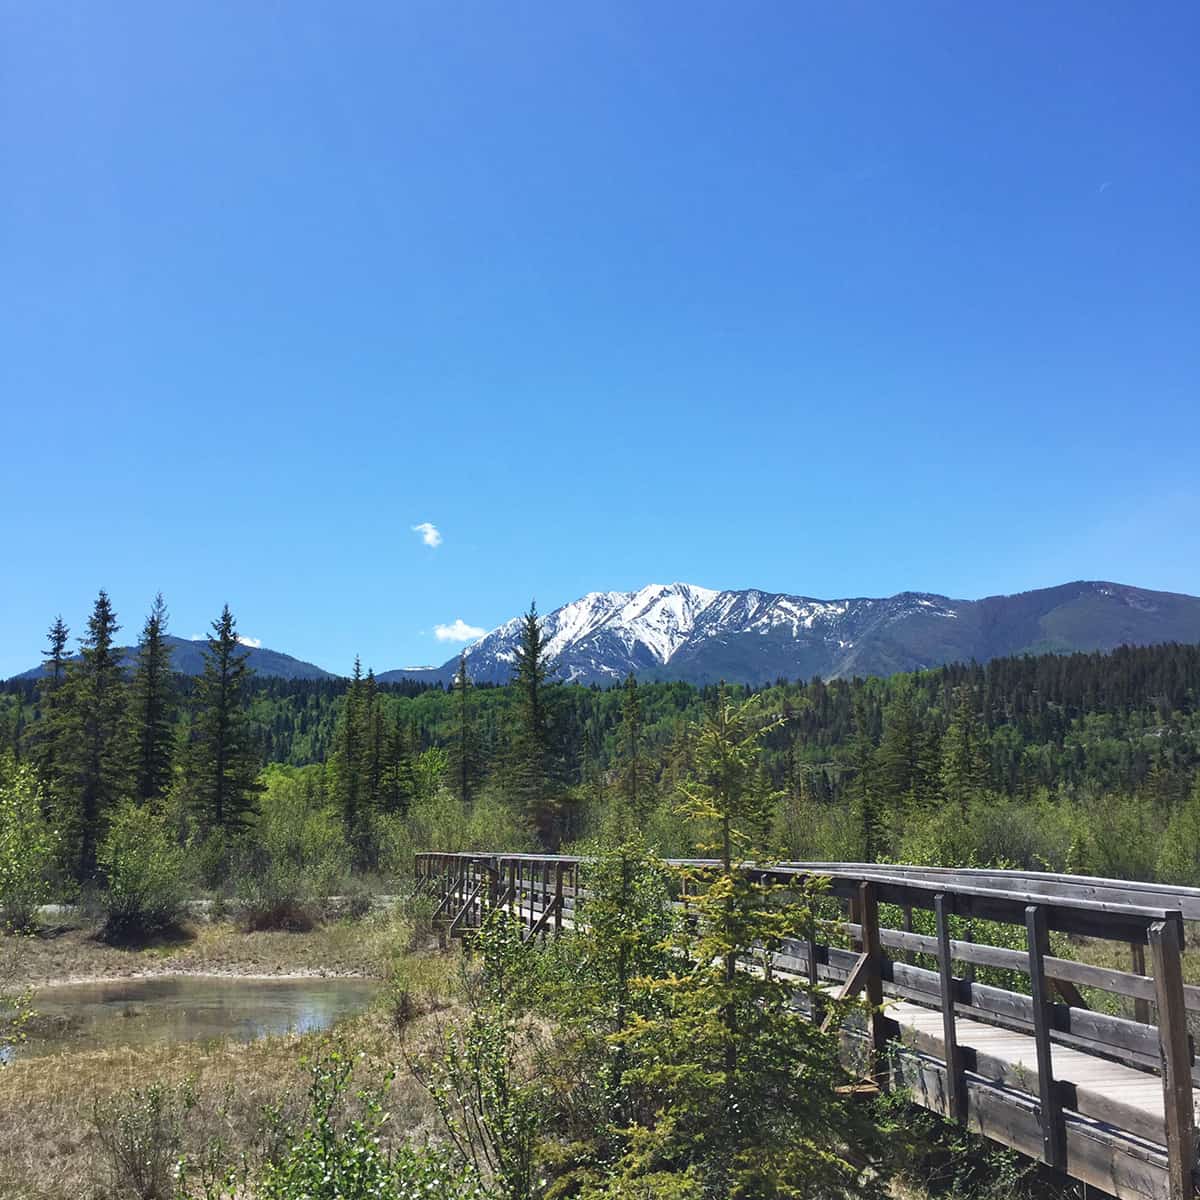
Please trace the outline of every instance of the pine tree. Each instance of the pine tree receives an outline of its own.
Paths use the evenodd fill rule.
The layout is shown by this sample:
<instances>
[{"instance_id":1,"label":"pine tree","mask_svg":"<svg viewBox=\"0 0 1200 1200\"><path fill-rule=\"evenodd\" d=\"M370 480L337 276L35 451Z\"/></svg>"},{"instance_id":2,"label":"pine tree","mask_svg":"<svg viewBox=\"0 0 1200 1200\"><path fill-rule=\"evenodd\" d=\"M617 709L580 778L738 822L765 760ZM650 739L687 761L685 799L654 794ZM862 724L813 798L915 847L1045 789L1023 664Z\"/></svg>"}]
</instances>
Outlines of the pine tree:
<instances>
[{"instance_id":1,"label":"pine tree","mask_svg":"<svg viewBox=\"0 0 1200 1200\"><path fill-rule=\"evenodd\" d=\"M557 843L557 821L559 814L559 799L554 788L551 724L547 693L549 670L547 647L534 601L530 608L523 617L512 682L516 696L516 722L510 757L510 788L531 827L546 847L553 848Z\"/></svg>"},{"instance_id":2,"label":"pine tree","mask_svg":"<svg viewBox=\"0 0 1200 1200\"><path fill-rule=\"evenodd\" d=\"M383 807L383 781L385 758L384 714L373 669L369 669L363 685L363 723L362 774L365 804L371 814L381 811Z\"/></svg>"},{"instance_id":3,"label":"pine tree","mask_svg":"<svg viewBox=\"0 0 1200 1200\"><path fill-rule=\"evenodd\" d=\"M987 776L984 734L970 690L961 686L956 692L954 714L942 740L940 774L942 789L947 800L957 805L963 814L983 791Z\"/></svg>"},{"instance_id":4,"label":"pine tree","mask_svg":"<svg viewBox=\"0 0 1200 1200\"><path fill-rule=\"evenodd\" d=\"M144 625L131 684L127 718L127 741L133 800L140 804L161 798L170 786L173 766L175 693L171 664L171 647L166 638L168 615L163 598L159 592Z\"/></svg>"},{"instance_id":5,"label":"pine tree","mask_svg":"<svg viewBox=\"0 0 1200 1200\"><path fill-rule=\"evenodd\" d=\"M853 704L853 732L850 744L850 767L853 773L847 790L865 862L873 862L882 849L884 832L877 785L874 776L874 744L870 735L866 709L861 697L856 697Z\"/></svg>"},{"instance_id":6,"label":"pine tree","mask_svg":"<svg viewBox=\"0 0 1200 1200\"><path fill-rule=\"evenodd\" d=\"M895 699L885 708L883 736L875 753L873 767L874 781L881 799L880 807L890 816L901 819L932 801L938 783L939 765L917 710L909 687L902 681Z\"/></svg>"},{"instance_id":7,"label":"pine tree","mask_svg":"<svg viewBox=\"0 0 1200 1200\"><path fill-rule=\"evenodd\" d=\"M81 881L95 877L97 849L103 833L106 814L118 800L123 779L120 732L126 689L115 639L119 625L107 593L101 589L88 622L86 635L80 640L80 657L67 665L61 696L60 754L63 759L59 799L62 809L62 826L76 854L76 872Z\"/></svg>"},{"instance_id":8,"label":"pine tree","mask_svg":"<svg viewBox=\"0 0 1200 1200\"><path fill-rule=\"evenodd\" d=\"M695 920L679 922L674 940L676 967L641 983L653 1006L614 1042L626 1048L631 1062L623 1081L658 1098L658 1109L649 1120L635 1120L624 1132L628 1141L607 1196L787 1197L788 1200L862 1195L864 1171L850 1159L863 1149L854 1133L866 1127L845 1095L836 1037L805 1017L794 999L813 991L805 979L781 979L770 969L768 955L788 936L815 923L816 886L810 884L785 887L749 878L738 863L759 857L764 798L757 787L761 741L773 724L760 718L752 701L734 703L724 686L696 735L697 774L684 788L682 811L714 835L702 851L715 851L720 865L685 870ZM845 1015L845 1002L828 999L835 1018Z\"/></svg>"},{"instance_id":9,"label":"pine tree","mask_svg":"<svg viewBox=\"0 0 1200 1200\"><path fill-rule=\"evenodd\" d=\"M472 684L467 668L467 657L465 651L460 654L459 665L452 686L455 697L455 725L453 739L449 747L452 778L460 799L465 806L469 806L473 800L479 774L479 747L474 721L472 698Z\"/></svg>"},{"instance_id":10,"label":"pine tree","mask_svg":"<svg viewBox=\"0 0 1200 1200\"><path fill-rule=\"evenodd\" d=\"M263 790L257 779L261 763L250 732L248 717L248 694L253 672L247 663L249 652L242 650L236 631L236 622L227 603L212 627L204 654L204 671L196 683L191 769L195 803L201 827L207 833L218 833L227 837L242 831L254 812L257 794Z\"/></svg>"},{"instance_id":11,"label":"pine tree","mask_svg":"<svg viewBox=\"0 0 1200 1200\"><path fill-rule=\"evenodd\" d=\"M641 825L648 813L651 802L649 774L644 754L644 734L641 701L635 676L630 672L622 688L621 719L617 739L617 762L618 794L624 814L632 825Z\"/></svg>"},{"instance_id":12,"label":"pine tree","mask_svg":"<svg viewBox=\"0 0 1200 1200\"><path fill-rule=\"evenodd\" d=\"M332 759L336 797L347 839L357 864L361 860L366 842L366 820L363 771L364 753L364 683L360 659L356 656L351 680L346 692L335 735L335 749Z\"/></svg>"},{"instance_id":13,"label":"pine tree","mask_svg":"<svg viewBox=\"0 0 1200 1200\"><path fill-rule=\"evenodd\" d=\"M43 672L37 683L37 703L40 715L39 720L30 727L27 749L32 763L46 794L53 795L56 791L64 764L62 738L63 733L62 690L68 664L67 645L69 637L69 629L60 614L52 624L47 634L48 642L43 663Z\"/></svg>"}]
</instances>

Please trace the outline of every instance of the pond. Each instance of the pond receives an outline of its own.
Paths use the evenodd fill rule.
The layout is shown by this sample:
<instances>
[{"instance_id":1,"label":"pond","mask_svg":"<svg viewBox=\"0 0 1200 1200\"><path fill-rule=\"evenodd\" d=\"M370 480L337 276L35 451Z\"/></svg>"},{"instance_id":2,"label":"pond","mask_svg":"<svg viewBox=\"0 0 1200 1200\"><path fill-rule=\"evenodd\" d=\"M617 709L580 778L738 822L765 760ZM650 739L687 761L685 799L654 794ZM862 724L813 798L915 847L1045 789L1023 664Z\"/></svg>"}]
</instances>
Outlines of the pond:
<instances>
[{"instance_id":1,"label":"pond","mask_svg":"<svg viewBox=\"0 0 1200 1200\"><path fill-rule=\"evenodd\" d=\"M167 1042L229 1038L243 1042L274 1034L322 1030L366 1008L379 986L366 979L313 977L282 979L180 976L61 985L42 989L33 997L37 1018L27 1043L15 1049L15 1056L23 1058L75 1050L80 1051Z\"/></svg>"}]
</instances>

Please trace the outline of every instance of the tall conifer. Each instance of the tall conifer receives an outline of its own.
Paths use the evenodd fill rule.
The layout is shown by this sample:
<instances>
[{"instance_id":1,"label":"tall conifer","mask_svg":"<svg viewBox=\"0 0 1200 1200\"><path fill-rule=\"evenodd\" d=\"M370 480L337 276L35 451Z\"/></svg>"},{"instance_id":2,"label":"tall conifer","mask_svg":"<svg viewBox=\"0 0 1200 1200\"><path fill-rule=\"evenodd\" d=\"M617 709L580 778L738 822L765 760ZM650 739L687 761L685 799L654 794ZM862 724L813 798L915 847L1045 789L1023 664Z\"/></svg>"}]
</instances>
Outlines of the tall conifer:
<instances>
[{"instance_id":1,"label":"tall conifer","mask_svg":"<svg viewBox=\"0 0 1200 1200\"><path fill-rule=\"evenodd\" d=\"M167 638L168 612L160 592L143 627L130 692L127 720L129 767L133 797L139 804L162 797L171 783L174 742L173 723L175 700L171 661L171 648Z\"/></svg>"},{"instance_id":2,"label":"tall conifer","mask_svg":"<svg viewBox=\"0 0 1200 1200\"><path fill-rule=\"evenodd\" d=\"M234 618L227 603L208 637L203 672L196 685L196 705L191 752L192 779L197 810L202 827L208 833L236 834L246 825L254 811L256 796L262 789L256 780L262 763L249 729L248 715L249 685L254 674L247 661L249 656L239 642Z\"/></svg>"},{"instance_id":3,"label":"tall conifer","mask_svg":"<svg viewBox=\"0 0 1200 1200\"><path fill-rule=\"evenodd\" d=\"M126 691L115 635L120 627L106 591L100 591L88 621L86 635L80 639L80 657L67 664L61 698L61 755L64 760L59 800L63 806L63 825L76 853L76 868L79 879L91 879L96 873L96 853L107 813L118 798L123 780L120 734Z\"/></svg>"},{"instance_id":4,"label":"tall conifer","mask_svg":"<svg viewBox=\"0 0 1200 1200\"><path fill-rule=\"evenodd\" d=\"M552 738L547 692L549 669L547 646L534 600L521 620L520 640L516 652L512 681L516 697L516 724L510 755L510 787L526 818L545 846L556 845L557 800L553 786Z\"/></svg>"}]
</instances>

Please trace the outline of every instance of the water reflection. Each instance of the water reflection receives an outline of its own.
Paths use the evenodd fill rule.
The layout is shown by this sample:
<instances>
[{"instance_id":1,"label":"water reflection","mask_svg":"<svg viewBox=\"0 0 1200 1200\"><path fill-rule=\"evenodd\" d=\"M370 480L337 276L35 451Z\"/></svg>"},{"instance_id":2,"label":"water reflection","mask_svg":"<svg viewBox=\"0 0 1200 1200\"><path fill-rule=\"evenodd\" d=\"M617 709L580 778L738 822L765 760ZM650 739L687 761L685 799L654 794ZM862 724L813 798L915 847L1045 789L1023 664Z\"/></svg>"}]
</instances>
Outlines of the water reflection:
<instances>
[{"instance_id":1,"label":"water reflection","mask_svg":"<svg viewBox=\"0 0 1200 1200\"><path fill-rule=\"evenodd\" d=\"M77 1049L83 1050L224 1037L246 1042L271 1034L320 1030L365 1008L378 985L369 980L328 978L280 979L210 978L186 976L165 976L152 979L74 984L42 989L35 996L36 1026L28 1041L14 1052L21 1058Z\"/></svg>"}]
</instances>

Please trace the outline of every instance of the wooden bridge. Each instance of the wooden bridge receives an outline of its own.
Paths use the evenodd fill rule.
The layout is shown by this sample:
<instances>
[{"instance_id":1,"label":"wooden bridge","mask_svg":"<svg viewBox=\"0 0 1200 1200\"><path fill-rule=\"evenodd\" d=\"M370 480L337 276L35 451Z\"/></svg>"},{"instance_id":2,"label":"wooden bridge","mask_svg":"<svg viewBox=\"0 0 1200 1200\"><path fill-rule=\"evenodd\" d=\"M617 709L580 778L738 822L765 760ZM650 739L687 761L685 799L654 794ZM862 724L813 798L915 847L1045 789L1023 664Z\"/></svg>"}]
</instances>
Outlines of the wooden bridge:
<instances>
[{"instance_id":1,"label":"wooden bridge","mask_svg":"<svg viewBox=\"0 0 1200 1200\"><path fill-rule=\"evenodd\" d=\"M778 882L821 876L835 915L807 936L787 941L774 956L774 968L849 995L861 990L870 1004L865 1021L841 1034L847 1053L884 1087L906 1091L913 1101L1112 1196L1175 1200L1196 1196L1195 1072L1189 1014L1200 1014L1200 988L1184 984L1181 961L1186 921L1200 921L1200 889L1030 872L947 869L848 863L788 863L745 868L752 876ZM456 935L478 926L489 908L504 907L525 923L528 940L570 926L587 897L583 860L574 857L468 853L417 855L419 883L439 899L438 912ZM1129 963L1128 970L1079 960L1084 957ZM703 860L670 860L673 865L703 865Z\"/></svg>"}]
</instances>

